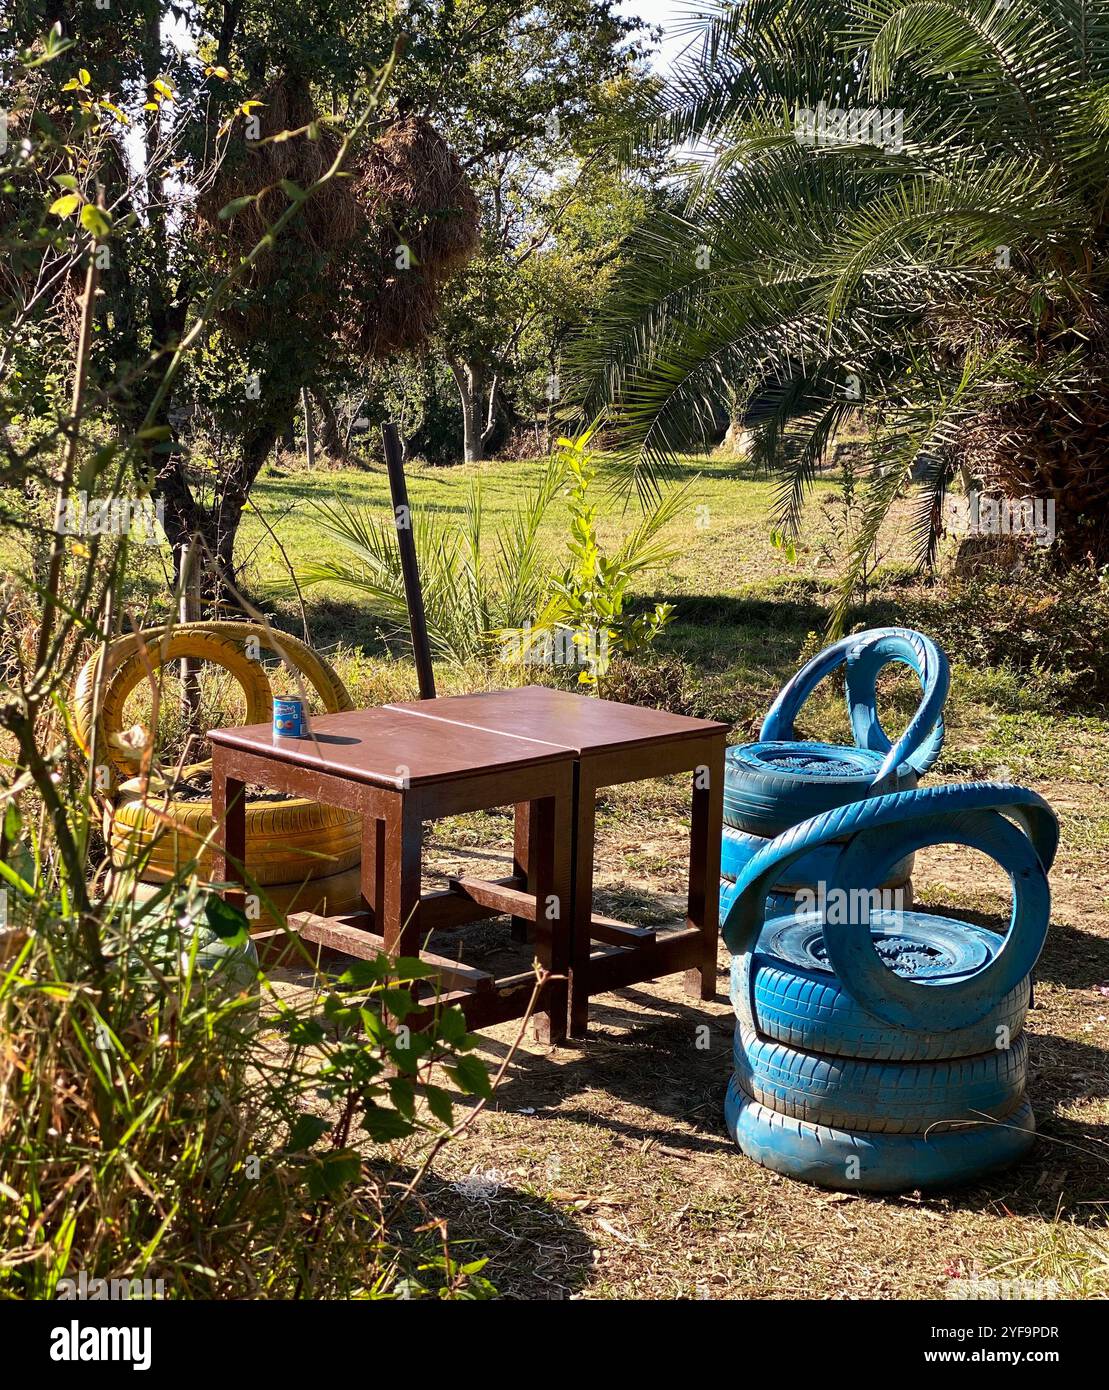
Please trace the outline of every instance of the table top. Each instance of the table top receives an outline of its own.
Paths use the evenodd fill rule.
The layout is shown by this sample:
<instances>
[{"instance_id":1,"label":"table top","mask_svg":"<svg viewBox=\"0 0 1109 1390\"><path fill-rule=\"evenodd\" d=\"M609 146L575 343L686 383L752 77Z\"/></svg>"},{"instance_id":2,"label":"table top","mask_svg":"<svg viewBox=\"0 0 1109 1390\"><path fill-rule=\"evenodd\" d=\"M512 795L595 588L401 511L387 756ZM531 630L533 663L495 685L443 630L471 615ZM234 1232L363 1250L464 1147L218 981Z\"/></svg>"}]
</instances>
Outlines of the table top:
<instances>
[{"instance_id":1,"label":"table top","mask_svg":"<svg viewBox=\"0 0 1109 1390\"><path fill-rule=\"evenodd\" d=\"M670 742L728 732L728 724L678 715L664 711L596 698L541 686L525 686L520 688L390 704L384 707L417 716L425 722L447 722L472 730L508 734L573 751L578 757L659 742Z\"/></svg>"},{"instance_id":2,"label":"table top","mask_svg":"<svg viewBox=\"0 0 1109 1390\"><path fill-rule=\"evenodd\" d=\"M213 744L376 785L418 785L500 768L536 766L599 753L728 732L726 724L530 685L510 690L439 698L310 717L310 734L303 739L274 736L270 722L208 731Z\"/></svg>"},{"instance_id":3,"label":"table top","mask_svg":"<svg viewBox=\"0 0 1109 1390\"><path fill-rule=\"evenodd\" d=\"M415 786L502 768L515 769L559 762L573 757L572 750L529 739L460 726L446 721L418 719L403 710L382 707L309 717L310 733L305 739L274 736L271 722L208 731L212 743L360 782L392 786Z\"/></svg>"}]
</instances>

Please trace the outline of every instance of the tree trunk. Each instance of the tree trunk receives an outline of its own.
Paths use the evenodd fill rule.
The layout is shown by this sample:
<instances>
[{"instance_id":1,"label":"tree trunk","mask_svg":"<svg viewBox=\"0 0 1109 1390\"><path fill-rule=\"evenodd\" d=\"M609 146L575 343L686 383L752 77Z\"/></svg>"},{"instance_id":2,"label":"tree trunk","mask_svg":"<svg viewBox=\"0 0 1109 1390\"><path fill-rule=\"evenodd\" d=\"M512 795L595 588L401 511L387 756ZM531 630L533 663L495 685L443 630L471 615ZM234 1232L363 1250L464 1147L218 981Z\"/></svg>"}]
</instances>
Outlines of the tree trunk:
<instances>
[{"instance_id":1,"label":"tree trunk","mask_svg":"<svg viewBox=\"0 0 1109 1390\"><path fill-rule=\"evenodd\" d=\"M320 443L325 453L337 461L348 462L348 453L335 409L329 396L322 387L310 387L310 394L320 412L321 420Z\"/></svg>"},{"instance_id":2,"label":"tree trunk","mask_svg":"<svg viewBox=\"0 0 1109 1390\"><path fill-rule=\"evenodd\" d=\"M206 512L195 502L185 476L180 455L175 452L168 456L157 472L157 496L164 504L164 527L167 538L176 556L193 535L205 533Z\"/></svg>"},{"instance_id":3,"label":"tree trunk","mask_svg":"<svg viewBox=\"0 0 1109 1390\"><path fill-rule=\"evenodd\" d=\"M447 361L458 388L463 411L464 457L467 462L483 461L487 447L495 431L500 379L499 372L494 371L486 399L485 392L485 371L482 364L474 362L463 362L448 356ZM484 424L481 418L483 408L485 415Z\"/></svg>"},{"instance_id":4,"label":"tree trunk","mask_svg":"<svg viewBox=\"0 0 1109 1390\"><path fill-rule=\"evenodd\" d=\"M242 441L239 458L228 476L221 494L216 500L207 520L205 536L214 556L217 573L215 579L216 596L237 604L235 590L239 584L234 558L234 549L241 518L257 476L273 448L282 427L276 422L283 417L280 409L268 412ZM285 410L292 412L295 397L290 397Z\"/></svg>"},{"instance_id":5,"label":"tree trunk","mask_svg":"<svg viewBox=\"0 0 1109 1390\"><path fill-rule=\"evenodd\" d=\"M315 425L312 413L311 401L308 388L304 387L301 391L301 402L305 426L306 457L308 470L315 471L316 442Z\"/></svg>"},{"instance_id":6,"label":"tree trunk","mask_svg":"<svg viewBox=\"0 0 1109 1390\"><path fill-rule=\"evenodd\" d=\"M448 358L448 364L458 388L462 406L464 445L464 458L466 462L479 462L484 458L484 433L479 422L479 412L482 394L481 368L472 363L461 363L452 358Z\"/></svg>"},{"instance_id":7,"label":"tree trunk","mask_svg":"<svg viewBox=\"0 0 1109 1390\"><path fill-rule=\"evenodd\" d=\"M202 557L211 561L204 566L206 599L221 600L237 607L238 577L234 560L234 550L241 518L255 480L281 432L281 423L293 406L294 396L280 407L267 412L241 441L237 457L232 459L222 479L222 489L210 508L199 506L192 494L179 455L171 455L158 472L158 495L164 502L164 527L175 554L194 537L200 537Z\"/></svg>"}]
</instances>

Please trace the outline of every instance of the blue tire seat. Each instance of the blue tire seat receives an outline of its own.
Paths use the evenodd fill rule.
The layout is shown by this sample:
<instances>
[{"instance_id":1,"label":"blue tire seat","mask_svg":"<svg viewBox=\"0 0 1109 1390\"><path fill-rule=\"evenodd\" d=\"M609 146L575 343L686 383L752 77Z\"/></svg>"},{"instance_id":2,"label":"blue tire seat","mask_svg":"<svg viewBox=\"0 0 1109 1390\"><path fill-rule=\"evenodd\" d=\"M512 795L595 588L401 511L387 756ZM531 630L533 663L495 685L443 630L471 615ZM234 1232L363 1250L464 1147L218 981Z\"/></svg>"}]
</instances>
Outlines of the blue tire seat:
<instances>
[{"instance_id":1,"label":"blue tire seat","mask_svg":"<svg viewBox=\"0 0 1109 1390\"><path fill-rule=\"evenodd\" d=\"M887 757L879 752L824 743L778 740L728 747L725 757L724 823L730 828L771 839L798 822L867 797L881 774ZM915 769L902 766L895 790L907 790L918 785Z\"/></svg>"},{"instance_id":2,"label":"blue tire seat","mask_svg":"<svg viewBox=\"0 0 1109 1390\"><path fill-rule=\"evenodd\" d=\"M798 894L831 882L841 846L836 843L817 848L792 865L768 897L767 917L792 913L798 908ZM770 840L724 825L721 851L720 920L725 920L736 891L736 883L748 863ZM906 907L911 905L912 890L910 880L914 856L909 855L893 864L879 888L899 892L899 901Z\"/></svg>"},{"instance_id":3,"label":"blue tire seat","mask_svg":"<svg viewBox=\"0 0 1109 1390\"><path fill-rule=\"evenodd\" d=\"M734 1076L744 1093L782 1114L832 1128L871 1132L918 1133L988 1118L1003 1119L1023 1102L1028 1062L1028 1044L1023 1032L1007 1047L934 1061L894 1062L821 1055L796 1049L764 1037L738 1022L733 1047Z\"/></svg>"},{"instance_id":4,"label":"blue tire seat","mask_svg":"<svg viewBox=\"0 0 1109 1390\"><path fill-rule=\"evenodd\" d=\"M739 874L721 934L733 955L732 994L737 1016L732 1075L725 1110L729 1130L744 1153L782 1172L845 1190L896 1190L968 1180L1025 1153L1035 1128L1024 1095L1029 1045L1022 1029L1032 969L1045 940L1051 909L1047 875L1058 845L1058 823L1044 800L1029 790L1004 784L983 783L901 791L835 808L791 828L753 855ZM1014 901L1004 936L948 917L869 905L893 866L921 848L951 843L969 846L994 859L1009 875ZM829 889L816 912L768 919L768 895L808 857L831 846L836 850ZM855 909L842 910L853 892Z\"/></svg>"},{"instance_id":5,"label":"blue tire seat","mask_svg":"<svg viewBox=\"0 0 1109 1390\"><path fill-rule=\"evenodd\" d=\"M826 1188L857 1192L900 1192L915 1189L943 1188L969 1183L1008 1166L1026 1156L1035 1139L1035 1122L1027 1100L1004 1119L969 1123L958 1128L916 1135L837 1130L777 1113L743 1093L734 1075L728 1086L724 1106L727 1130L743 1154L773 1171Z\"/></svg>"},{"instance_id":6,"label":"blue tire seat","mask_svg":"<svg viewBox=\"0 0 1109 1390\"><path fill-rule=\"evenodd\" d=\"M753 950L733 957L730 996L740 1024L766 1038L808 1052L860 1059L917 1062L972 1056L1003 1046L1021 1034L1029 1002L1030 982L1026 976L976 1023L949 1031L928 1032L891 1025L866 1010L844 989L828 962L820 915L813 913L767 921ZM927 987L981 968L996 956L1004 938L985 928L920 912L879 911L870 913L869 930L877 952L889 969Z\"/></svg>"},{"instance_id":7,"label":"blue tire seat","mask_svg":"<svg viewBox=\"0 0 1109 1390\"><path fill-rule=\"evenodd\" d=\"M881 628L854 635L830 646L806 664L779 693L764 720L758 742L735 746L726 751L720 908L724 917L734 897L733 885L746 862L761 845L798 823L825 812L890 790L911 790L939 755L944 733L942 713L950 678L945 656L929 638L908 628ZM843 665L847 706L855 747L796 740L795 724L801 708L820 681ZM884 731L877 709L877 681L882 668L894 662L908 665L921 681L922 699L915 714L895 744ZM792 879L774 885L771 911L788 910L785 901L799 888L827 882L834 849L829 847L794 865ZM893 867L886 887L908 887L913 862L911 856Z\"/></svg>"}]
</instances>

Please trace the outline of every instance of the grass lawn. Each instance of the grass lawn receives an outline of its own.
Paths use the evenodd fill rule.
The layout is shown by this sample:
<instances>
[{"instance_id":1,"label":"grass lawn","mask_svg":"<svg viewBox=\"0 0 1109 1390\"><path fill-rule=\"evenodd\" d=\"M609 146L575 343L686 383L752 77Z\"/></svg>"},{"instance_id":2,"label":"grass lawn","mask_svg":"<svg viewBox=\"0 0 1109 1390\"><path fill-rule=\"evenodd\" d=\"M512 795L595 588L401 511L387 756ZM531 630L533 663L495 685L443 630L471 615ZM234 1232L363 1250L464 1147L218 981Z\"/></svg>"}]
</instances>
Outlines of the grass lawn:
<instances>
[{"instance_id":1,"label":"grass lawn","mask_svg":"<svg viewBox=\"0 0 1109 1390\"><path fill-rule=\"evenodd\" d=\"M739 1156L726 1136L721 1113L734 1023L726 999L726 956L720 953L720 999L706 1006L683 998L678 977L599 999L589 1041L552 1049L525 1042L493 1104L463 1140L440 1157L427 1199L471 1255L490 1254L489 1275L504 1295L530 1297L945 1297L971 1275L1055 1281L1062 1296L1109 1296L1109 819L1109 726L1102 710L1074 707L1063 713L1050 677L982 664L970 642L954 655L946 747L936 775L944 781L995 776L1025 783L1046 795L1062 818L1062 846L1055 870L1052 932L1037 974L1029 1090L1042 1136L1029 1161L985 1184L949 1194L881 1199L827 1193L777 1177ZM825 627L839 517L834 478L818 483L805 540L793 562L768 542L771 486L737 462L690 459L694 506L671 527L681 553L642 596L675 602L677 617L659 644L671 661L619 694L728 719L738 741L753 734L769 700ZM665 781L614 790L600 806L598 908L633 920L662 922L680 915L686 832L684 786ZM312 640L332 652L356 699L366 703L415 693L414 671L401 642L383 631L357 597L315 589L305 596ZM384 473L268 470L254 496L294 565L328 548L307 506L314 496L389 508ZM940 849L919 855L914 886L924 903L1002 927L1007 915L1007 883L974 853ZM539 470L535 462L496 462L477 467L409 470L413 507L460 510L471 475L480 470L490 536ZM859 624L912 621L927 628L945 601L944 588L921 586L908 574L903 512L894 520ZM431 884L485 854L511 853L508 813L458 819L429 828L427 868ZM241 536L247 581L257 592L285 566L277 545L253 516ZM839 699L830 693L809 706L806 733L843 738L847 726ZM443 691L499 683L496 672L441 670ZM491 1063L504 1056L516 1025L483 1032L479 1050ZM467 936L476 963L497 949L496 927L478 923ZM910 685L892 685L890 727L913 705ZM271 611L295 632L302 622L297 603L282 599ZM608 534L635 520L611 507ZM698 1050L696 1029L708 1020L711 1046ZM552 517L551 545L560 544L560 518Z\"/></svg>"}]
</instances>

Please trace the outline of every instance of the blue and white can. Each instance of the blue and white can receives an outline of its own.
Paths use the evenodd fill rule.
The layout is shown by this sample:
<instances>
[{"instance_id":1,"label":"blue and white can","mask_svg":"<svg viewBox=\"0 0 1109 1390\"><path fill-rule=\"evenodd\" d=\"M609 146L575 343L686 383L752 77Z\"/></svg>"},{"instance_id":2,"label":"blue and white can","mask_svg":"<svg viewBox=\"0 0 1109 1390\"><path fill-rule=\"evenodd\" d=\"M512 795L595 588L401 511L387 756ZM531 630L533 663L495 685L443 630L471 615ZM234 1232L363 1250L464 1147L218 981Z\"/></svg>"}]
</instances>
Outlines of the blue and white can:
<instances>
[{"instance_id":1,"label":"blue and white can","mask_svg":"<svg viewBox=\"0 0 1109 1390\"><path fill-rule=\"evenodd\" d=\"M280 737L297 738L307 737L308 731L307 719L303 700L295 696L275 696L273 702L273 734Z\"/></svg>"}]
</instances>

